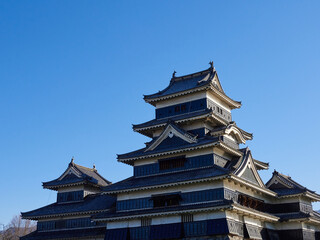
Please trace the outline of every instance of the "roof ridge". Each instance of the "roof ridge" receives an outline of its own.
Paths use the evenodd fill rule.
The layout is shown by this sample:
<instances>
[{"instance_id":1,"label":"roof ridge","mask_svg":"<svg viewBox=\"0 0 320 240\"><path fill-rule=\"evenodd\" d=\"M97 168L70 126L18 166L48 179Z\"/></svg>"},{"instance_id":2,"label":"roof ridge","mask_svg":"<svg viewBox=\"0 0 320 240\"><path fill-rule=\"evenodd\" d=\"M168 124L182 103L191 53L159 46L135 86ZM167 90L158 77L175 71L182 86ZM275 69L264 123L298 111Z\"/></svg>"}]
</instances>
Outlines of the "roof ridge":
<instances>
[{"instance_id":1,"label":"roof ridge","mask_svg":"<svg viewBox=\"0 0 320 240\"><path fill-rule=\"evenodd\" d=\"M94 168L90 168L77 164L74 163L74 166L77 167L83 168L91 171L96 171L96 169Z\"/></svg>"},{"instance_id":2,"label":"roof ridge","mask_svg":"<svg viewBox=\"0 0 320 240\"><path fill-rule=\"evenodd\" d=\"M207 69L203 70L193 73L185 75L179 76L180 77L173 76L171 80L172 81L187 80L189 78L196 77L194 76L201 75L211 73L212 73L216 72L214 68L210 67Z\"/></svg>"}]
</instances>

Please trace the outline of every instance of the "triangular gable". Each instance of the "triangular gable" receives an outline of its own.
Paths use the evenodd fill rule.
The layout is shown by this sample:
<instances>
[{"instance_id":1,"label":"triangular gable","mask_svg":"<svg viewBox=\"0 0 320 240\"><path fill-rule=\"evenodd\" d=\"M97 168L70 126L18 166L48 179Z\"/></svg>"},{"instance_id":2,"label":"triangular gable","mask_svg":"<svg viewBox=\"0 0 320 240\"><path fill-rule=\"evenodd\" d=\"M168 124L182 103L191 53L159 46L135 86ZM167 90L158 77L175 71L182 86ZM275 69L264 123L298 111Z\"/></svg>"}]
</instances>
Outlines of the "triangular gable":
<instances>
[{"instance_id":1,"label":"triangular gable","mask_svg":"<svg viewBox=\"0 0 320 240\"><path fill-rule=\"evenodd\" d=\"M292 189L296 187L291 183L287 181L283 178L280 177L277 172L274 172L272 178L267 182L266 186L270 189Z\"/></svg>"},{"instance_id":2,"label":"triangular gable","mask_svg":"<svg viewBox=\"0 0 320 240\"><path fill-rule=\"evenodd\" d=\"M251 182L253 182L259 185L259 183L256 178L254 174L252 169L248 167L244 170L244 171L242 175L240 176L243 178Z\"/></svg>"},{"instance_id":3,"label":"triangular gable","mask_svg":"<svg viewBox=\"0 0 320 240\"><path fill-rule=\"evenodd\" d=\"M224 93L224 91L221 84L218 76L216 71L214 69L214 74L215 72L213 79L211 81L214 86L221 92Z\"/></svg>"},{"instance_id":4,"label":"triangular gable","mask_svg":"<svg viewBox=\"0 0 320 240\"><path fill-rule=\"evenodd\" d=\"M71 174L72 174L79 178L82 178L82 173L77 170L73 165L71 162L68 167L64 173L58 178L58 180L62 180L63 179L67 176Z\"/></svg>"},{"instance_id":5,"label":"triangular gable","mask_svg":"<svg viewBox=\"0 0 320 240\"><path fill-rule=\"evenodd\" d=\"M196 138L194 137L190 134L181 129L180 129L175 125L173 123L169 123L167 126L158 138L149 146L147 148L145 151L151 151L156 149L157 148L163 148L167 146L181 146L181 145L193 143L197 142Z\"/></svg>"},{"instance_id":6,"label":"triangular gable","mask_svg":"<svg viewBox=\"0 0 320 240\"><path fill-rule=\"evenodd\" d=\"M240 166L235 170L234 174L238 175L237 176L242 178L248 181L258 185L261 187L265 187L265 186L260 176L259 175L254 163L251 153L252 152L247 149L244 158L244 160Z\"/></svg>"}]
</instances>

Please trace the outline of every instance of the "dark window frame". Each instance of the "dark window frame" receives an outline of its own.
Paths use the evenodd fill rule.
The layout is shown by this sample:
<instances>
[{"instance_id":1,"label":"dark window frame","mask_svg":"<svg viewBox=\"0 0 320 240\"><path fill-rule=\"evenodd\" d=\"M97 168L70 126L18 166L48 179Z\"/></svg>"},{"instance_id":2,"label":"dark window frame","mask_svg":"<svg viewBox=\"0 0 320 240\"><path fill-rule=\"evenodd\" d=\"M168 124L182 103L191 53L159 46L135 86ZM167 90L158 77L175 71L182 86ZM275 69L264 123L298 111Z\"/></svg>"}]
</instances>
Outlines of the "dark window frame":
<instances>
[{"instance_id":1,"label":"dark window frame","mask_svg":"<svg viewBox=\"0 0 320 240\"><path fill-rule=\"evenodd\" d=\"M179 168L183 168L185 165L187 161L185 154L184 156L180 156L172 158L162 159L160 159L158 160L159 164L159 170L161 171L166 170Z\"/></svg>"}]
</instances>

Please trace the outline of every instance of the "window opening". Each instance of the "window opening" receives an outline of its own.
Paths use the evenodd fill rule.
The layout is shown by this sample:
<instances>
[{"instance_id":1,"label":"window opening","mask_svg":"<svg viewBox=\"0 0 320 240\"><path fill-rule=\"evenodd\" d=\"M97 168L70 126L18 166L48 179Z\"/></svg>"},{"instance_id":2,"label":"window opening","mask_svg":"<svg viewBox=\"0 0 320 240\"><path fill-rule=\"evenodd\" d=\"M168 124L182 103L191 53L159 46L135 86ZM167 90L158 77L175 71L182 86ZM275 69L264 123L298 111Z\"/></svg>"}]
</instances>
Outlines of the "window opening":
<instances>
[{"instance_id":1,"label":"window opening","mask_svg":"<svg viewBox=\"0 0 320 240\"><path fill-rule=\"evenodd\" d=\"M164 170L178 168L184 167L186 160L186 159L183 155L183 157L174 158L170 159L159 160L159 168L160 170Z\"/></svg>"},{"instance_id":2,"label":"window opening","mask_svg":"<svg viewBox=\"0 0 320 240\"><path fill-rule=\"evenodd\" d=\"M184 214L182 215L181 216L181 220L183 223L192 222L193 222L193 214Z\"/></svg>"}]
</instances>

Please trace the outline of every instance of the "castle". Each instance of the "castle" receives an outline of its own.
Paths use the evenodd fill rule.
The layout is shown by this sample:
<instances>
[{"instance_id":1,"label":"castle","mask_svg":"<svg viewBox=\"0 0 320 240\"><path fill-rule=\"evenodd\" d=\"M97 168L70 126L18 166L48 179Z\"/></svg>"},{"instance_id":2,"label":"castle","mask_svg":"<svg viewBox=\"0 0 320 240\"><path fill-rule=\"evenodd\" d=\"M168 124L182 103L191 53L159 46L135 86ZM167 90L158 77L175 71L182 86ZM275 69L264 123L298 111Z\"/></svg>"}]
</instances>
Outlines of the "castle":
<instances>
[{"instance_id":1,"label":"castle","mask_svg":"<svg viewBox=\"0 0 320 240\"><path fill-rule=\"evenodd\" d=\"M256 159L250 149L241 147L254 136L239 127L232 118L232 110L241 107L241 103L230 98L224 91L212 62L210 67L202 71L183 76L176 76L175 71L167 88L154 94L144 96L145 101L155 107L155 119L138 125L133 125L133 130L150 138L143 148L124 154L118 155L118 161L133 166L133 176L113 184L101 176L95 168L88 168L75 164L73 159L61 176L52 181L43 183L43 187L57 192L57 202L32 211L22 213L23 218L37 220L37 230L20 239L24 240L63 239L139 240L182 239L196 240L205 239L223 240L258 239L279 240L283 239L294 240L311 240L320 239L320 214L312 210L312 202L320 201L320 195L295 182L292 178L275 171L268 182L264 184L259 175L259 171L268 169L269 164Z\"/></svg>"}]
</instances>

